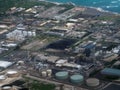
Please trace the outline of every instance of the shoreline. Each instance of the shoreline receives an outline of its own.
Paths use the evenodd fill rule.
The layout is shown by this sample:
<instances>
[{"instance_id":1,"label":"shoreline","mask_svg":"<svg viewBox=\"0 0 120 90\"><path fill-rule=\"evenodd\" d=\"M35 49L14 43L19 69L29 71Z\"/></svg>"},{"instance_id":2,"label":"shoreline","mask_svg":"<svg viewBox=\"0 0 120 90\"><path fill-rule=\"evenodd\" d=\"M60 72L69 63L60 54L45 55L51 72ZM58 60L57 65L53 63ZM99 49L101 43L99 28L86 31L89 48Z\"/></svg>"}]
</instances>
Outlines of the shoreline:
<instances>
[{"instance_id":1,"label":"shoreline","mask_svg":"<svg viewBox=\"0 0 120 90\"><path fill-rule=\"evenodd\" d=\"M119 16L120 16L120 13L114 12L107 10L103 9L99 7L86 6L76 5L75 3L71 2L64 3L51 1L45 0L40 0L38 1L42 1L55 4L57 5L64 4L70 4L76 7L82 7L94 9L101 12L102 13L108 13L113 14Z\"/></svg>"}]
</instances>

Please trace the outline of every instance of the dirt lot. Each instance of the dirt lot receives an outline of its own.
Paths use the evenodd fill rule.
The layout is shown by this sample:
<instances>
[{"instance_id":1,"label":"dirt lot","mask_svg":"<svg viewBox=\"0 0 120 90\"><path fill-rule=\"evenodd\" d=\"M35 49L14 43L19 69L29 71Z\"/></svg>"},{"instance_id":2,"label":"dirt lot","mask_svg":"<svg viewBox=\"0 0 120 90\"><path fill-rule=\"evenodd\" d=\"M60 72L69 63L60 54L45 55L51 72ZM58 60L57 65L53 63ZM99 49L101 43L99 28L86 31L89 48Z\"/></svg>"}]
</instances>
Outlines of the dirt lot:
<instances>
[{"instance_id":1,"label":"dirt lot","mask_svg":"<svg viewBox=\"0 0 120 90\"><path fill-rule=\"evenodd\" d=\"M37 40L32 42L28 44L23 46L22 48L21 46L21 49L32 50L37 50L41 48L47 44L47 40L45 39L41 40Z\"/></svg>"}]
</instances>

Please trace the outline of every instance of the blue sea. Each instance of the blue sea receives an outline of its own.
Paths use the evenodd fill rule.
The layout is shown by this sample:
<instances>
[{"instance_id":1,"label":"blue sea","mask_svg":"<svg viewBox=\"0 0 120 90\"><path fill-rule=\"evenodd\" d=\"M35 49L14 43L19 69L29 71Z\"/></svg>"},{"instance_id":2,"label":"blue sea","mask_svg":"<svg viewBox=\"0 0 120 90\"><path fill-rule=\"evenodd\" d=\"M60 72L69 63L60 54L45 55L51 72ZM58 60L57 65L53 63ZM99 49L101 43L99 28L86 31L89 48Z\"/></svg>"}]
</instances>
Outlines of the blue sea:
<instances>
[{"instance_id":1,"label":"blue sea","mask_svg":"<svg viewBox=\"0 0 120 90\"><path fill-rule=\"evenodd\" d=\"M120 13L120 0L46 0L49 1L61 3L66 3L71 2L78 6L84 6L95 7L103 9L109 11L113 12Z\"/></svg>"}]
</instances>

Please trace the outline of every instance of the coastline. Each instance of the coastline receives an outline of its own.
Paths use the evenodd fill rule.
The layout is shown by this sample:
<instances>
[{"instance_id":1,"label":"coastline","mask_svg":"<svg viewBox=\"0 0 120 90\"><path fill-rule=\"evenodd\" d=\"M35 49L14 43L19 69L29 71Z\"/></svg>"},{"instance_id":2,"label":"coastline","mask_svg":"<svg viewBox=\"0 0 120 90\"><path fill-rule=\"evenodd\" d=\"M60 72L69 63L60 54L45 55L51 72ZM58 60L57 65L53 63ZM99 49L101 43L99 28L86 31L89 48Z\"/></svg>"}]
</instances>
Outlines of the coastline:
<instances>
[{"instance_id":1,"label":"coastline","mask_svg":"<svg viewBox=\"0 0 120 90\"><path fill-rule=\"evenodd\" d=\"M40 0L38 1L42 1L55 4L57 5L64 4L70 4L75 6L76 8L76 6L79 7L83 7L87 8L94 9L102 13L108 13L113 14L117 16L120 16L120 13L114 12L107 10L105 10L99 7L86 6L76 5L75 3L71 2L63 3L59 2L55 2L46 0Z\"/></svg>"}]
</instances>

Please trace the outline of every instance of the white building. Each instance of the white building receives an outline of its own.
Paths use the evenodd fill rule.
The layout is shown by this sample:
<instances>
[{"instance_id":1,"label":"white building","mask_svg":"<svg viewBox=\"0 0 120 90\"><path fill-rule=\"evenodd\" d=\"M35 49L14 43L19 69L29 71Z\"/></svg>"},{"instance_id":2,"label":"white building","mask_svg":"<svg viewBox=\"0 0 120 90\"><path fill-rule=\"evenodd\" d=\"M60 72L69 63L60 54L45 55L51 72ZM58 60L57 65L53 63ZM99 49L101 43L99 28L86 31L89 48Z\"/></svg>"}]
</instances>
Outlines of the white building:
<instances>
[{"instance_id":1,"label":"white building","mask_svg":"<svg viewBox=\"0 0 120 90\"><path fill-rule=\"evenodd\" d=\"M29 37L36 36L36 32L34 31L27 31L25 27L21 24L17 25L16 29L13 31L7 34L6 35L7 38L13 40L21 41L25 40L26 37Z\"/></svg>"},{"instance_id":2,"label":"white building","mask_svg":"<svg viewBox=\"0 0 120 90\"><path fill-rule=\"evenodd\" d=\"M2 68L6 68L12 65L13 63L14 62L2 61L0 59L0 67Z\"/></svg>"}]
</instances>

